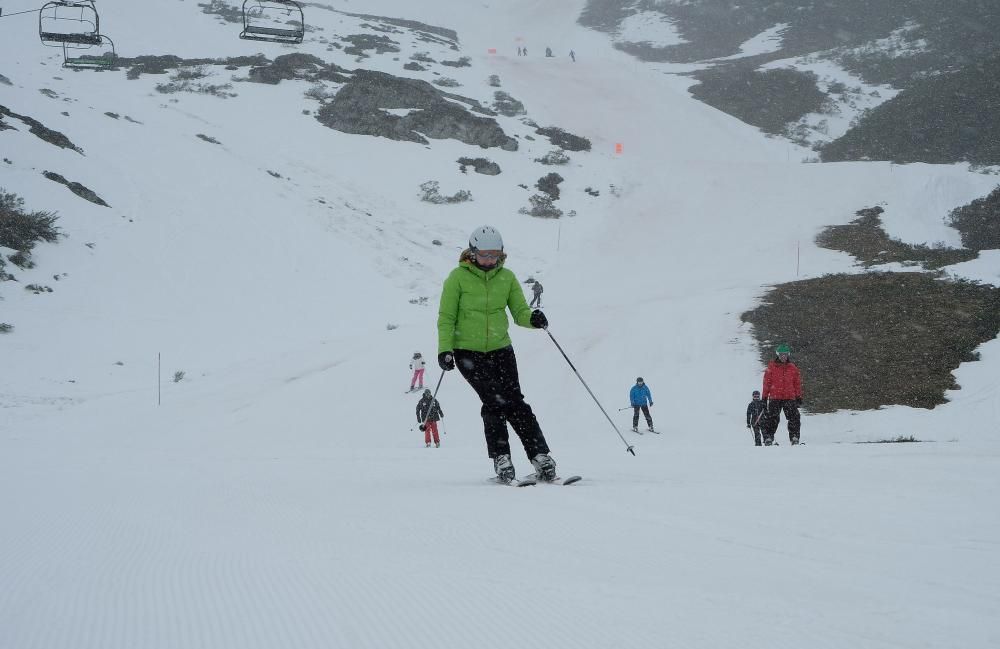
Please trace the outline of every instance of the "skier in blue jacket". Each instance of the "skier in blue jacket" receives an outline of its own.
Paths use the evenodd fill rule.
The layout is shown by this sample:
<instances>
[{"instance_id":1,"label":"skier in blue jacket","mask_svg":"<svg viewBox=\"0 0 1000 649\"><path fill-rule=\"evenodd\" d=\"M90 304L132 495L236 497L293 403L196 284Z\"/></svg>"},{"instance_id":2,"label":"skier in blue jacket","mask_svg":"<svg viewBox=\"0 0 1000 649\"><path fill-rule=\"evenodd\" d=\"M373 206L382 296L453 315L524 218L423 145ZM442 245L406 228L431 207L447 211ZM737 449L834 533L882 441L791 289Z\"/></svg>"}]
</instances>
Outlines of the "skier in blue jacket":
<instances>
[{"instance_id":1,"label":"skier in blue jacket","mask_svg":"<svg viewBox=\"0 0 1000 649\"><path fill-rule=\"evenodd\" d=\"M653 423L647 404L651 407L653 403L650 390L644 382L643 377L638 377L635 384L631 389L629 395L631 405L634 409L632 432L638 432L638 423L640 410L642 411L648 426L649 432L654 432Z\"/></svg>"}]
</instances>

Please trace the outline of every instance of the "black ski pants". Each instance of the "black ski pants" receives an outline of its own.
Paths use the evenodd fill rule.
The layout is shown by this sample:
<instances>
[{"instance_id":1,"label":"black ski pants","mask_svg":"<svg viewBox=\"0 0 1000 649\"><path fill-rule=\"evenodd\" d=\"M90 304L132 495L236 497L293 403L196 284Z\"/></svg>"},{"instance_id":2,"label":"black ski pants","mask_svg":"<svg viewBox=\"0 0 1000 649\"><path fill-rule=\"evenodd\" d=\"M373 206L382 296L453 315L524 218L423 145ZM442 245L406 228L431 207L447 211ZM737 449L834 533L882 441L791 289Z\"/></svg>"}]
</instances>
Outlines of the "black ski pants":
<instances>
[{"instance_id":1,"label":"black ski pants","mask_svg":"<svg viewBox=\"0 0 1000 649\"><path fill-rule=\"evenodd\" d=\"M652 419L649 411L646 405L640 406L633 406L634 413L633 414L633 428L637 428L639 419L639 414L641 410L649 428L653 427Z\"/></svg>"},{"instance_id":2,"label":"black ski pants","mask_svg":"<svg viewBox=\"0 0 1000 649\"><path fill-rule=\"evenodd\" d=\"M512 347L508 346L501 349L485 353L459 349L453 351L456 365L462 375L476 392L482 403L481 413L489 458L510 454L509 432L507 426L508 421L518 436L529 459L540 453L549 454L549 449L533 411L525 401L520 389L516 358Z\"/></svg>"},{"instance_id":3,"label":"black ski pants","mask_svg":"<svg viewBox=\"0 0 1000 649\"><path fill-rule=\"evenodd\" d=\"M783 410L786 418L790 442L797 442L800 435L801 422L797 402L793 400L781 400L769 399L766 412L766 424L764 434L764 440L765 444L773 442L775 434L779 425L781 413Z\"/></svg>"},{"instance_id":4,"label":"black ski pants","mask_svg":"<svg viewBox=\"0 0 1000 649\"><path fill-rule=\"evenodd\" d=\"M533 307L537 306L540 308L541 305L540 300L541 293L535 293L529 305L529 307Z\"/></svg>"}]
</instances>

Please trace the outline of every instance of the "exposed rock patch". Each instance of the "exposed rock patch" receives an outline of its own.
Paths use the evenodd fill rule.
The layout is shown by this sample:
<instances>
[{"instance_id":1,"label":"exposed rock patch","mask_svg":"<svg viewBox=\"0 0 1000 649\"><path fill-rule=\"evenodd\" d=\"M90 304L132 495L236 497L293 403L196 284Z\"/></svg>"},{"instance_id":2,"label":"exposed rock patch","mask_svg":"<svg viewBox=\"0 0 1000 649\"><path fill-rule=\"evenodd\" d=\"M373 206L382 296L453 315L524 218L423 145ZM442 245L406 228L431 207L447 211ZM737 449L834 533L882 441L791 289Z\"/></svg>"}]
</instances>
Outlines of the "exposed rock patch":
<instances>
[{"instance_id":1,"label":"exposed rock patch","mask_svg":"<svg viewBox=\"0 0 1000 649\"><path fill-rule=\"evenodd\" d=\"M48 179L66 186L71 191L78 196L94 204L106 207L111 207L94 192L80 183L69 181L60 174L53 172L45 171L42 175Z\"/></svg>"},{"instance_id":2,"label":"exposed rock patch","mask_svg":"<svg viewBox=\"0 0 1000 649\"><path fill-rule=\"evenodd\" d=\"M506 135L495 120L473 115L460 105L448 99L453 96L441 92L425 81L398 77L384 73L359 69L330 102L320 108L316 118L326 126L347 133L378 136L397 140L428 144L428 139L453 139L486 148L497 147L510 151L517 150L517 142ZM410 109L410 113L404 116L390 114L386 109Z\"/></svg>"},{"instance_id":3,"label":"exposed rock patch","mask_svg":"<svg viewBox=\"0 0 1000 649\"><path fill-rule=\"evenodd\" d=\"M883 208L877 206L860 210L856 214L860 217L848 224L828 227L816 237L816 244L824 248L843 251L857 258L860 264L866 267L893 262L908 264L921 264L930 270L976 258L977 252L972 250L909 244L890 238L881 226L880 215L884 212Z\"/></svg>"},{"instance_id":4,"label":"exposed rock patch","mask_svg":"<svg viewBox=\"0 0 1000 649\"><path fill-rule=\"evenodd\" d=\"M476 173L493 176L501 174L501 169L498 164L485 158L474 158L462 157L457 160L463 173L466 171L466 166L472 166Z\"/></svg>"},{"instance_id":5,"label":"exposed rock patch","mask_svg":"<svg viewBox=\"0 0 1000 649\"><path fill-rule=\"evenodd\" d=\"M29 128L29 132L39 138L53 145L58 147L72 150L82 154L82 150L70 141L68 137L59 132L44 126L42 123L30 117L17 114L11 111L4 106L0 105L0 121L4 116L18 119ZM6 128L14 128L9 126Z\"/></svg>"}]
</instances>

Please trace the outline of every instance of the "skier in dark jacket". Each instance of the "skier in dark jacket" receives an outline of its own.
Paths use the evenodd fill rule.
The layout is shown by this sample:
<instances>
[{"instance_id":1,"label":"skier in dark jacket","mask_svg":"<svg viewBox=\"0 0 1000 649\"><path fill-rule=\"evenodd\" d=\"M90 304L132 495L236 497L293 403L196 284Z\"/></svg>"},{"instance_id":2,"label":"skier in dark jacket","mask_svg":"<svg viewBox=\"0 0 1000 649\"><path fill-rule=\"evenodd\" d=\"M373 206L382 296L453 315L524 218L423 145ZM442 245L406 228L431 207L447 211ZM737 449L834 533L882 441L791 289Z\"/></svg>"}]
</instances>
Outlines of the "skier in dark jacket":
<instances>
[{"instance_id":1,"label":"skier in dark jacket","mask_svg":"<svg viewBox=\"0 0 1000 649\"><path fill-rule=\"evenodd\" d=\"M529 306L532 308L536 307L541 308L540 298L543 292L543 288L539 281L535 281L532 286L533 298Z\"/></svg>"},{"instance_id":2,"label":"skier in dark jacket","mask_svg":"<svg viewBox=\"0 0 1000 649\"><path fill-rule=\"evenodd\" d=\"M762 441L761 431L766 425L766 418L764 414L766 410L766 404L761 398L760 391L754 390L752 394L752 401L748 404L746 414L746 423L748 429L752 429L754 436L755 446L762 446Z\"/></svg>"},{"instance_id":3,"label":"skier in dark jacket","mask_svg":"<svg viewBox=\"0 0 1000 649\"><path fill-rule=\"evenodd\" d=\"M648 426L649 432L654 432L652 419L647 406L652 406L653 404L650 391L642 377L637 377L635 385L631 388L629 393L630 403L634 410L632 432L638 432L638 423L640 410L642 411Z\"/></svg>"},{"instance_id":4,"label":"skier in dark jacket","mask_svg":"<svg viewBox=\"0 0 1000 649\"><path fill-rule=\"evenodd\" d=\"M438 362L443 371L457 368L480 398L488 455L493 459L495 471L500 482L510 482L516 477L510 454L508 423L514 428L539 479L549 481L556 479L556 466L535 415L521 393L516 359L509 334L508 309L518 325L531 329L547 328L548 320L540 310L530 310L515 274L503 266L506 258L500 233L494 227L482 226L470 235L469 248L461 253L458 265L445 280L440 301L438 324L439 347Z\"/></svg>"},{"instance_id":5,"label":"skier in dark jacket","mask_svg":"<svg viewBox=\"0 0 1000 649\"><path fill-rule=\"evenodd\" d=\"M776 359L771 361L766 370L763 378L762 399L767 403L766 415L767 425L763 433L763 443L768 446L773 444L776 431L780 422L780 413L784 411L787 421L790 443L794 445L799 443L801 423L798 407L802 405L802 390L799 370L790 359L790 347L786 344L781 344L776 349Z\"/></svg>"},{"instance_id":6,"label":"skier in dark jacket","mask_svg":"<svg viewBox=\"0 0 1000 649\"><path fill-rule=\"evenodd\" d=\"M416 406L416 414L420 429L424 431L425 437L425 446L430 448L432 436L435 448L440 446L440 440L436 423L444 417L442 409L438 400L434 399L430 390L426 388Z\"/></svg>"}]
</instances>

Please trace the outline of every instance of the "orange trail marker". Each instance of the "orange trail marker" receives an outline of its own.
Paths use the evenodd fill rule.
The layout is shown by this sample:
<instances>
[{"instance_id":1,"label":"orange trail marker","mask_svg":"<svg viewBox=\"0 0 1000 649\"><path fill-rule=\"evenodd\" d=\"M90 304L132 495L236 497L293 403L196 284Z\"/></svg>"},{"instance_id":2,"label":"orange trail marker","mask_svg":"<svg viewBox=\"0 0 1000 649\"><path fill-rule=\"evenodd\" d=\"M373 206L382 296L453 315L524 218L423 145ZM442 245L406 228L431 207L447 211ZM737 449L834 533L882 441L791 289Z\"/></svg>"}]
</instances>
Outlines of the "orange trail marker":
<instances>
[{"instance_id":1,"label":"orange trail marker","mask_svg":"<svg viewBox=\"0 0 1000 649\"><path fill-rule=\"evenodd\" d=\"M497 53L497 49L495 48L489 48L487 53L493 55Z\"/></svg>"},{"instance_id":2,"label":"orange trail marker","mask_svg":"<svg viewBox=\"0 0 1000 649\"><path fill-rule=\"evenodd\" d=\"M615 153L619 155L623 153L623 143L616 143L615 146Z\"/></svg>"}]
</instances>

